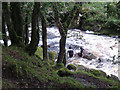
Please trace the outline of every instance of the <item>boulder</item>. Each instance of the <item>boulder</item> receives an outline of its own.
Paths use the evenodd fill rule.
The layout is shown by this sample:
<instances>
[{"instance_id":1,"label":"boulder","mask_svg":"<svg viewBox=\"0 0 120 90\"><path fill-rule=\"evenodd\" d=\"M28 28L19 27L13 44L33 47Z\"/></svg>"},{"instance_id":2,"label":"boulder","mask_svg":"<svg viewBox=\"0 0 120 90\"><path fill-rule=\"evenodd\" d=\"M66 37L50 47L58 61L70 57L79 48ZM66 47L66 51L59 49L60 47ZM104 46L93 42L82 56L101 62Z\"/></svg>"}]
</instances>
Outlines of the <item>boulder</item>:
<instances>
[{"instance_id":1,"label":"boulder","mask_svg":"<svg viewBox=\"0 0 120 90\"><path fill-rule=\"evenodd\" d=\"M110 74L112 75L107 77L107 78L112 80L119 81L120 81L118 77L112 74Z\"/></svg>"},{"instance_id":2,"label":"boulder","mask_svg":"<svg viewBox=\"0 0 120 90\"><path fill-rule=\"evenodd\" d=\"M84 52L84 54L83 58L85 58L89 60L96 59L97 57L91 53L87 52Z\"/></svg>"},{"instance_id":3,"label":"boulder","mask_svg":"<svg viewBox=\"0 0 120 90\"><path fill-rule=\"evenodd\" d=\"M82 65L78 65L77 68L77 70L83 70L89 72L89 69L85 67Z\"/></svg>"},{"instance_id":4,"label":"boulder","mask_svg":"<svg viewBox=\"0 0 120 90\"><path fill-rule=\"evenodd\" d=\"M61 77L68 76L74 75L72 74L75 73L71 71L66 68L61 68L63 69L58 70L57 74Z\"/></svg>"},{"instance_id":5,"label":"boulder","mask_svg":"<svg viewBox=\"0 0 120 90\"><path fill-rule=\"evenodd\" d=\"M76 67L74 65L70 64L66 67L70 70L76 70Z\"/></svg>"}]
</instances>

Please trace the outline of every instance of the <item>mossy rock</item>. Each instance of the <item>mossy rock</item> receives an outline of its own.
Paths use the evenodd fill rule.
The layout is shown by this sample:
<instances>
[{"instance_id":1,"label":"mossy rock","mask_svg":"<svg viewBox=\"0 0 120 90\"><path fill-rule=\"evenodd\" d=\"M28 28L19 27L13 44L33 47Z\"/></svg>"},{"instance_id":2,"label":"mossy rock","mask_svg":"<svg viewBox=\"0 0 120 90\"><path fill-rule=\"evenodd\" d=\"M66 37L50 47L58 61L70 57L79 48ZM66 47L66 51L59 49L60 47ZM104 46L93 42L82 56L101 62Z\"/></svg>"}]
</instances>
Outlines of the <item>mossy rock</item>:
<instances>
[{"instance_id":1,"label":"mossy rock","mask_svg":"<svg viewBox=\"0 0 120 90\"><path fill-rule=\"evenodd\" d=\"M85 51L83 57L84 58L88 59L89 60L96 59L97 57L93 54L87 51Z\"/></svg>"},{"instance_id":2,"label":"mossy rock","mask_svg":"<svg viewBox=\"0 0 120 90\"><path fill-rule=\"evenodd\" d=\"M87 69L86 67L82 65L78 65L77 68L77 70L82 70L88 72L90 71L88 67Z\"/></svg>"},{"instance_id":3,"label":"mossy rock","mask_svg":"<svg viewBox=\"0 0 120 90\"><path fill-rule=\"evenodd\" d=\"M119 78L116 76L112 74L111 75L110 77L108 74L107 78L112 80L119 81L120 82Z\"/></svg>"},{"instance_id":4,"label":"mossy rock","mask_svg":"<svg viewBox=\"0 0 120 90\"><path fill-rule=\"evenodd\" d=\"M63 63L58 63L52 67L56 70L58 70L65 67Z\"/></svg>"},{"instance_id":5,"label":"mossy rock","mask_svg":"<svg viewBox=\"0 0 120 90\"><path fill-rule=\"evenodd\" d=\"M76 70L76 67L72 64L70 64L66 67L70 70Z\"/></svg>"},{"instance_id":6,"label":"mossy rock","mask_svg":"<svg viewBox=\"0 0 120 90\"><path fill-rule=\"evenodd\" d=\"M61 68L63 69L58 70L57 74L62 77L66 76L70 76L74 74L75 73L71 71L66 68Z\"/></svg>"},{"instance_id":7,"label":"mossy rock","mask_svg":"<svg viewBox=\"0 0 120 90\"><path fill-rule=\"evenodd\" d=\"M96 76L105 77L107 77L106 73L100 70L90 69L90 71L88 71Z\"/></svg>"}]
</instances>

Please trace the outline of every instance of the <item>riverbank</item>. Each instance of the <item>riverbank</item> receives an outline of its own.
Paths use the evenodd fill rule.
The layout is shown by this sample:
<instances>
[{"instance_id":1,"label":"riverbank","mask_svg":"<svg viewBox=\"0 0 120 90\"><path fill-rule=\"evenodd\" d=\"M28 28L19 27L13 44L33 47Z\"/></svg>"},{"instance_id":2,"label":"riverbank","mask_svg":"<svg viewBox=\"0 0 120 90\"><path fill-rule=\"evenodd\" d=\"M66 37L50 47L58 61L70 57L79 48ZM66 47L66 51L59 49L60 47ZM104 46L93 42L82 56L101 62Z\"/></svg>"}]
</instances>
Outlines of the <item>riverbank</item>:
<instances>
[{"instance_id":1,"label":"riverbank","mask_svg":"<svg viewBox=\"0 0 120 90\"><path fill-rule=\"evenodd\" d=\"M15 46L11 46L13 47L3 47L2 52L2 67L3 71L2 76L2 83L3 89L14 88L45 88L49 89L56 88L56 89L61 88L74 88L78 89L83 88L118 88L118 81L117 81L113 79L109 79L101 75L99 76L95 76L93 73L82 70L78 69L80 70L74 71L76 72L71 71L65 67L64 66L63 64L58 64L58 65L51 63L46 64L41 58L42 53L41 49L38 50L40 54L39 53L40 57L38 56L30 56L25 52L23 48L19 48ZM100 85L99 86L99 87L96 86ZM96 82L94 81L97 80Z\"/></svg>"}]
</instances>

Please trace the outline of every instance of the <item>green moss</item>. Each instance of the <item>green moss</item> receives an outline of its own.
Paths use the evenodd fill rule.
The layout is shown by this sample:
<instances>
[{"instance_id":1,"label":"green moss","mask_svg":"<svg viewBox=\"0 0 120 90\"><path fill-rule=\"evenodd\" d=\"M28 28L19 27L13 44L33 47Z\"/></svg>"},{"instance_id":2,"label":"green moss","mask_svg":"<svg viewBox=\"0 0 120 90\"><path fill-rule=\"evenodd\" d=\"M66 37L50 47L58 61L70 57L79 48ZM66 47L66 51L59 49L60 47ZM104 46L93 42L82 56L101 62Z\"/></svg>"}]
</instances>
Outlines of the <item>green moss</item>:
<instances>
[{"instance_id":1,"label":"green moss","mask_svg":"<svg viewBox=\"0 0 120 90\"><path fill-rule=\"evenodd\" d=\"M84 85L81 83L77 81L71 77L63 77L62 79L61 77L60 84L64 85L68 88L72 88L75 89L73 88L81 89L79 88L84 88Z\"/></svg>"},{"instance_id":2,"label":"green moss","mask_svg":"<svg viewBox=\"0 0 120 90\"><path fill-rule=\"evenodd\" d=\"M76 67L72 64L70 64L66 67L70 70L76 70Z\"/></svg>"},{"instance_id":3,"label":"green moss","mask_svg":"<svg viewBox=\"0 0 120 90\"><path fill-rule=\"evenodd\" d=\"M54 65L53 68L54 70L58 70L65 67L63 63L58 63Z\"/></svg>"},{"instance_id":4,"label":"green moss","mask_svg":"<svg viewBox=\"0 0 120 90\"><path fill-rule=\"evenodd\" d=\"M90 73L94 74L95 76L106 77L106 73L102 71L93 69L90 69Z\"/></svg>"},{"instance_id":5,"label":"green moss","mask_svg":"<svg viewBox=\"0 0 120 90\"><path fill-rule=\"evenodd\" d=\"M112 80L108 79L105 77L95 77L104 82L108 82L111 86L112 84L112 88L114 85L114 87L118 87L118 86L120 83L120 82L119 82Z\"/></svg>"},{"instance_id":6,"label":"green moss","mask_svg":"<svg viewBox=\"0 0 120 90\"><path fill-rule=\"evenodd\" d=\"M74 74L75 73L71 71L66 68L61 68L61 69L57 71L58 75L62 77L65 76L69 76Z\"/></svg>"}]
</instances>

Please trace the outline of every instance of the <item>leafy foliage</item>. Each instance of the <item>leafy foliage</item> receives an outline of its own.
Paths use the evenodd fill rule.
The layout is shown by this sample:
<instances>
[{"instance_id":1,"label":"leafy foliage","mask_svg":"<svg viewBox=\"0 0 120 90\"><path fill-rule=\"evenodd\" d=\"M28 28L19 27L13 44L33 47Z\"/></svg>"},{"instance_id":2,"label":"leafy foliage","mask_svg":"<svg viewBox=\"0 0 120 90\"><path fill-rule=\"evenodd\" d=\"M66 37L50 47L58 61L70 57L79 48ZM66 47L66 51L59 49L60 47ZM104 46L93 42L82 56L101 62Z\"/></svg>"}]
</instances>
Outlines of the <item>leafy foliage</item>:
<instances>
[{"instance_id":1,"label":"leafy foliage","mask_svg":"<svg viewBox=\"0 0 120 90\"><path fill-rule=\"evenodd\" d=\"M112 33L116 34L116 33L120 32L120 0L118 3L114 3L108 4L108 8L107 12L108 16L107 22L106 22L104 27L111 32L112 30Z\"/></svg>"}]
</instances>

